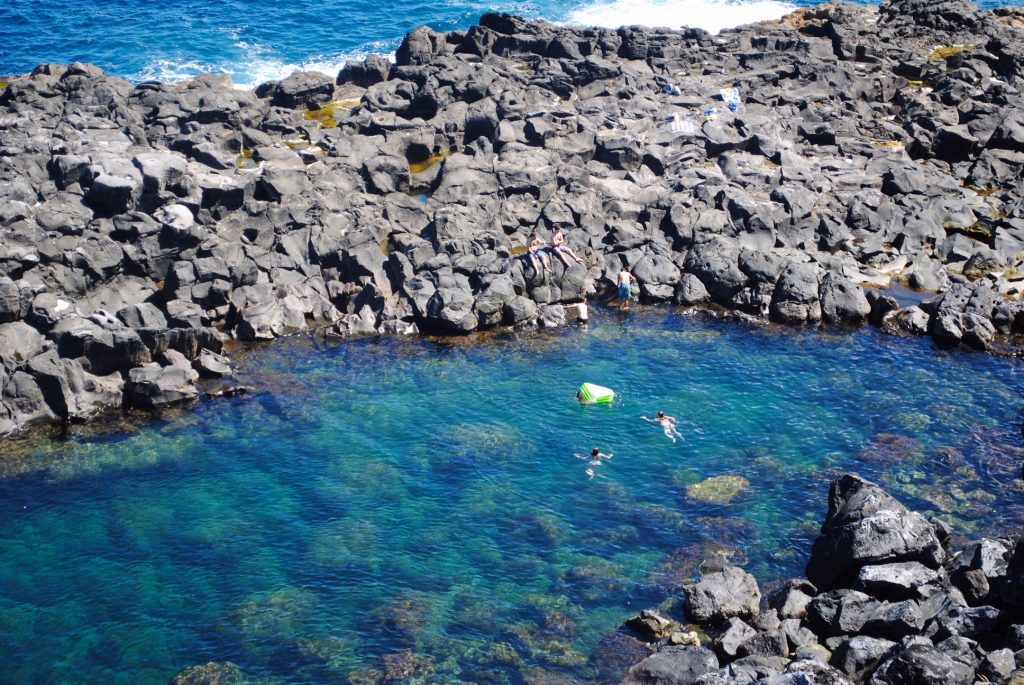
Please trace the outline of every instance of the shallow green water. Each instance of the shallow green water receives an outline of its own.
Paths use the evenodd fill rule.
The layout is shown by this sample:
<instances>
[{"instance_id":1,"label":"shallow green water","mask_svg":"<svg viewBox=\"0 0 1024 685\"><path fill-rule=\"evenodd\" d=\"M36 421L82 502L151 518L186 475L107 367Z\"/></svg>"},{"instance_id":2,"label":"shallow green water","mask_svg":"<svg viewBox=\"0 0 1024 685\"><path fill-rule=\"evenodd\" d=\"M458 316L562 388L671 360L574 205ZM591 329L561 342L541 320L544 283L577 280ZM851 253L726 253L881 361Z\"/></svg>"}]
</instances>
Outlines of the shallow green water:
<instances>
[{"instance_id":1,"label":"shallow green water","mask_svg":"<svg viewBox=\"0 0 1024 685\"><path fill-rule=\"evenodd\" d=\"M966 536L1024 525L1019 471L1024 452L1020 431L1021 363L978 354L936 351L928 341L886 338L871 330L845 334L803 332L639 310L624 317L600 310L589 328L448 343L386 340L339 343L304 338L280 341L247 354L243 367L256 392L244 399L203 403L194 414L139 426L138 431L99 439L7 448L0 491L0 682L162 683L187 665L230 659L259 682L371 683L419 665L419 676L388 682L520 682L548 671L584 682L617 681L621 643L608 634L633 612L661 602L708 557L727 556L767 582L800 573L825 507L828 479L846 468L886 484L908 505L941 514ZM580 407L573 394L584 379L613 387L620 395L613 406ZM700 481L731 473L740 489L729 502L702 502ZM660 409L678 417L686 439L675 444L637 417ZM596 445L615 455L590 479L575 454Z\"/></svg>"}]
</instances>

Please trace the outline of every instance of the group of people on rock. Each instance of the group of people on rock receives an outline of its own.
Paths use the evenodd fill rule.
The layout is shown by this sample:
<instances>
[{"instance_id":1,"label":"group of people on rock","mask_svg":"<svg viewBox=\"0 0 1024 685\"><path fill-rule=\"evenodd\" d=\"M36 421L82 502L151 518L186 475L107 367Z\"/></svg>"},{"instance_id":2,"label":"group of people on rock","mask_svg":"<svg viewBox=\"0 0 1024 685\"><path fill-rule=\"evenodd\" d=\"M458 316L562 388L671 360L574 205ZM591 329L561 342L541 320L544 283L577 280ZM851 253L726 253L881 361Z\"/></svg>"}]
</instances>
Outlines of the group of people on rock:
<instances>
[{"instance_id":1,"label":"group of people on rock","mask_svg":"<svg viewBox=\"0 0 1024 685\"><path fill-rule=\"evenodd\" d=\"M535 230L529 238L528 255L531 265L537 274L551 272L550 263L546 254L541 250L549 244ZM550 249L560 260L567 269L571 266L570 259L580 265L584 260L577 255L566 243L562 228L556 228L551 238Z\"/></svg>"},{"instance_id":2,"label":"group of people on rock","mask_svg":"<svg viewBox=\"0 0 1024 685\"><path fill-rule=\"evenodd\" d=\"M545 250L549 243L541 237L538 231L534 230L530 236L528 243L527 258L536 275L551 274L550 262ZM581 264L585 261L576 254L566 242L564 233L562 228L556 228L551 238L550 250L563 264L567 270L573 263ZM620 307L627 307L630 301L634 298L633 287L638 281L629 271L626 265L622 266L616 277L617 291Z\"/></svg>"},{"instance_id":3,"label":"group of people on rock","mask_svg":"<svg viewBox=\"0 0 1024 685\"><path fill-rule=\"evenodd\" d=\"M660 425L665 435L675 444L676 438L685 439L683 435L678 429L676 417L666 415L664 411L659 410L654 418L650 418L645 415L640 417L644 421ZM599 447L595 446L589 455L574 454L575 457L588 462L588 466L585 472L589 478L594 478L596 474L595 468L600 467L604 460L609 460L613 458L614 454L604 454Z\"/></svg>"}]
</instances>

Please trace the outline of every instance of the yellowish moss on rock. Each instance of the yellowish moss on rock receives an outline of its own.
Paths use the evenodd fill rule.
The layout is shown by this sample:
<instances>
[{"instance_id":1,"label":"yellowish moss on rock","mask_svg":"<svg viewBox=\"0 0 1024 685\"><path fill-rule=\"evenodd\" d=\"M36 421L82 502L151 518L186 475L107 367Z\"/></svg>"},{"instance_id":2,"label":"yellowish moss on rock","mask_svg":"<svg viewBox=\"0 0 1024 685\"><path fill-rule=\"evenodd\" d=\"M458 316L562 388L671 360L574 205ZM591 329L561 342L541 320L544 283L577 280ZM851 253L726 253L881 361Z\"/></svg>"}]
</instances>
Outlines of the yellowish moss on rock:
<instances>
[{"instance_id":1,"label":"yellowish moss on rock","mask_svg":"<svg viewBox=\"0 0 1024 685\"><path fill-rule=\"evenodd\" d=\"M930 60L945 59L957 54L968 51L973 50L973 45L957 44L939 45L934 47L927 57Z\"/></svg>"},{"instance_id":2,"label":"yellowish moss on rock","mask_svg":"<svg viewBox=\"0 0 1024 685\"><path fill-rule=\"evenodd\" d=\"M346 99L340 100L332 101L321 107L308 110L303 113L303 118L308 121L314 121L318 123L321 128L335 128L337 125L337 119L342 116L348 116L354 108L360 104L360 99Z\"/></svg>"},{"instance_id":3,"label":"yellowish moss on rock","mask_svg":"<svg viewBox=\"0 0 1024 685\"><path fill-rule=\"evenodd\" d=\"M244 168L247 164L251 162L254 154L254 150L243 147L242 148L237 158L237 164L238 168Z\"/></svg>"},{"instance_id":4,"label":"yellowish moss on rock","mask_svg":"<svg viewBox=\"0 0 1024 685\"><path fill-rule=\"evenodd\" d=\"M709 478L701 482L689 485L686 489L688 496L699 501L716 504L727 504L743 492L749 488L749 481L744 477L733 474L724 474Z\"/></svg>"},{"instance_id":5,"label":"yellowish moss on rock","mask_svg":"<svg viewBox=\"0 0 1024 685\"><path fill-rule=\"evenodd\" d=\"M410 162L409 165L410 173L422 173L438 163L453 152L448 150L435 153L431 155L424 160L417 162Z\"/></svg>"}]
</instances>

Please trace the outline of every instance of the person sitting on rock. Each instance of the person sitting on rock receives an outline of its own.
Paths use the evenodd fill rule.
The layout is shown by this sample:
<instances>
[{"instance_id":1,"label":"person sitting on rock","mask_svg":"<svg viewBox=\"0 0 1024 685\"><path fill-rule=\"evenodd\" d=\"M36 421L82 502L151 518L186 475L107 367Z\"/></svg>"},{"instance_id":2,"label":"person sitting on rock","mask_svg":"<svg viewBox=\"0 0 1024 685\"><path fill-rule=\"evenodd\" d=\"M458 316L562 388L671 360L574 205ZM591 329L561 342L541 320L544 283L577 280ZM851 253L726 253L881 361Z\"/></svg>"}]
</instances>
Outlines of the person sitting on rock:
<instances>
[{"instance_id":1,"label":"person sitting on rock","mask_svg":"<svg viewBox=\"0 0 1024 685\"><path fill-rule=\"evenodd\" d=\"M542 267L544 273L550 273L551 270L546 257L540 250L546 243L535 230L530 237L528 247L528 256L535 273L540 276Z\"/></svg>"},{"instance_id":2,"label":"person sitting on rock","mask_svg":"<svg viewBox=\"0 0 1024 685\"><path fill-rule=\"evenodd\" d=\"M552 236L551 243L552 250L568 270L570 266L568 259L569 257L579 264L583 264L583 259L577 256L575 252L565 243L565 238L561 228L557 228Z\"/></svg>"},{"instance_id":3,"label":"person sitting on rock","mask_svg":"<svg viewBox=\"0 0 1024 685\"><path fill-rule=\"evenodd\" d=\"M677 435L681 439L685 439L681 432L679 432L676 423L677 421L675 417L666 415L663 410L659 410L654 418L649 418L645 416L641 416L642 419L651 423L657 423L661 425L666 436L675 444Z\"/></svg>"}]
</instances>

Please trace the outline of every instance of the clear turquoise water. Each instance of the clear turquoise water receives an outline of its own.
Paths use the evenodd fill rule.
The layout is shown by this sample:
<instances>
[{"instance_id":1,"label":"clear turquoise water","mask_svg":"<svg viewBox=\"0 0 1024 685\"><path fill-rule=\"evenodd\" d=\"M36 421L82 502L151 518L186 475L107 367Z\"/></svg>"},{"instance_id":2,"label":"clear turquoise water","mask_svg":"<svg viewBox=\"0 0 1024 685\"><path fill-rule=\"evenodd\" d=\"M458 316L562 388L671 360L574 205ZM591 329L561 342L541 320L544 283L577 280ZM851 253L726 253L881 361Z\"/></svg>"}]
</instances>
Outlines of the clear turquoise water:
<instances>
[{"instance_id":1,"label":"clear turquoise water","mask_svg":"<svg viewBox=\"0 0 1024 685\"><path fill-rule=\"evenodd\" d=\"M962 535L1019 528L1024 522L1019 472L1024 446L1020 431L1021 362L977 354L936 351L928 341L885 338L871 330L837 334L788 330L647 310L620 316L602 309L588 328L450 342L283 340L243 356L244 372L256 390L246 399L201 403L195 413L137 426L137 432L59 443L7 445L0 469L0 683L162 683L188 665L230 659L262 682L369 682L410 654L432 658L432 677L407 682L522 682L525 673L552 672L587 682L616 680L611 631L631 614L662 601L707 557L725 555L769 582L801 571L824 508L829 477L851 468L886 485L909 505L942 514ZM686 486L729 473L749 482L730 503L708 503L690 496ZM584 379L611 386L621 394L613 406L580 407L573 394ZM638 416L661 408L678 417L686 440L674 445ZM615 455L591 480L574 454L596 445Z\"/></svg>"}]
</instances>

